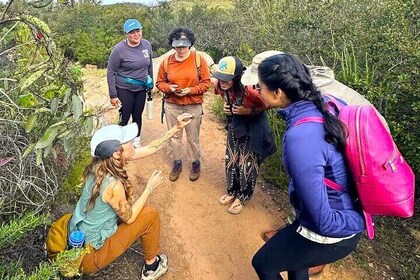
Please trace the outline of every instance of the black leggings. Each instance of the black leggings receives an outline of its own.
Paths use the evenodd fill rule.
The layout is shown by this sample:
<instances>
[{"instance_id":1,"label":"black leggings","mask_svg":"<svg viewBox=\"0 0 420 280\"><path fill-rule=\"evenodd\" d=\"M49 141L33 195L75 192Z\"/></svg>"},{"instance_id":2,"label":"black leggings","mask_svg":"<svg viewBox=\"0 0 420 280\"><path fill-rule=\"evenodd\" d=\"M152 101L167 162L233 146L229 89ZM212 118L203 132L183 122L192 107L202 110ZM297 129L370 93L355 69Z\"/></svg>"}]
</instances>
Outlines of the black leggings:
<instances>
[{"instance_id":1,"label":"black leggings","mask_svg":"<svg viewBox=\"0 0 420 280\"><path fill-rule=\"evenodd\" d=\"M252 264L258 275L260 280L276 280L283 279L279 273L283 271L287 271L289 280L305 280L309 279L308 271L309 267L330 263L343 258L351 253L356 247L361 237L361 233L357 234L353 237L334 244L323 244L317 243L305 238L295 231L300 225L296 222L291 225L287 226L281 230L270 239L259 250L253 257Z\"/></svg>"},{"instance_id":2,"label":"black leggings","mask_svg":"<svg viewBox=\"0 0 420 280\"><path fill-rule=\"evenodd\" d=\"M128 122L131 116L133 121L133 122L137 123L139 131L137 136L140 136L142 125L142 114L145 106L146 94L146 90L135 92L126 89L118 88L117 86L117 95L120 101L122 106L120 110L120 115L121 119L119 124L122 126L127 125Z\"/></svg>"}]
</instances>

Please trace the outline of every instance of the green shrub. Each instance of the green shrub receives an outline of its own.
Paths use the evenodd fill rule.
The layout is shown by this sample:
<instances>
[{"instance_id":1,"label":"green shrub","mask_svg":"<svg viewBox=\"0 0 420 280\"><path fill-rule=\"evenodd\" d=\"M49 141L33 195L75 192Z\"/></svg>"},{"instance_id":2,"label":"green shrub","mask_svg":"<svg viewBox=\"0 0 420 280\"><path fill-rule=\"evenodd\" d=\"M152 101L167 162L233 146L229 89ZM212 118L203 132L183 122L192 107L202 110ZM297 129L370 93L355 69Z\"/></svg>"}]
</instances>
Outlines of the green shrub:
<instances>
[{"instance_id":1,"label":"green shrub","mask_svg":"<svg viewBox=\"0 0 420 280\"><path fill-rule=\"evenodd\" d=\"M0 227L0 249L6 246L12 245L24 237L25 235L36 227L45 224L49 222L49 214L41 214L29 213L21 218L13 219L7 224L2 224Z\"/></svg>"},{"instance_id":2,"label":"green shrub","mask_svg":"<svg viewBox=\"0 0 420 280\"><path fill-rule=\"evenodd\" d=\"M226 115L224 112L224 103L222 99L218 96L216 96L211 104L211 109L212 111L216 116L219 120L224 122L226 119Z\"/></svg>"},{"instance_id":3,"label":"green shrub","mask_svg":"<svg viewBox=\"0 0 420 280\"><path fill-rule=\"evenodd\" d=\"M283 168L282 157L282 148L281 144L284 133L285 128L285 124L283 120L279 119L275 110L269 110L268 112L269 120L277 148L276 153L267 158L265 162L261 165L261 176L267 181L276 185L285 190L287 190L288 182L288 177Z\"/></svg>"},{"instance_id":4,"label":"green shrub","mask_svg":"<svg viewBox=\"0 0 420 280\"><path fill-rule=\"evenodd\" d=\"M41 262L38 266L35 271L28 275L21 269L17 274L8 277L5 279L16 280L58 280L60 279L58 269L58 267L53 264L45 262Z\"/></svg>"},{"instance_id":5,"label":"green shrub","mask_svg":"<svg viewBox=\"0 0 420 280\"><path fill-rule=\"evenodd\" d=\"M90 149L85 148L73 156L72 162L67 176L64 181L64 191L67 193L75 193L79 194L81 189L81 183L83 175L84 170L87 165L90 161L92 157L90 153ZM89 143L90 139L86 138L81 138L83 139L79 139L78 144L83 147L89 147Z\"/></svg>"},{"instance_id":6,"label":"green shrub","mask_svg":"<svg viewBox=\"0 0 420 280\"><path fill-rule=\"evenodd\" d=\"M0 266L0 279L6 279L10 278L10 275L15 275L19 274L22 266L22 262L20 261L12 261L14 262L6 263L1 263Z\"/></svg>"}]
</instances>

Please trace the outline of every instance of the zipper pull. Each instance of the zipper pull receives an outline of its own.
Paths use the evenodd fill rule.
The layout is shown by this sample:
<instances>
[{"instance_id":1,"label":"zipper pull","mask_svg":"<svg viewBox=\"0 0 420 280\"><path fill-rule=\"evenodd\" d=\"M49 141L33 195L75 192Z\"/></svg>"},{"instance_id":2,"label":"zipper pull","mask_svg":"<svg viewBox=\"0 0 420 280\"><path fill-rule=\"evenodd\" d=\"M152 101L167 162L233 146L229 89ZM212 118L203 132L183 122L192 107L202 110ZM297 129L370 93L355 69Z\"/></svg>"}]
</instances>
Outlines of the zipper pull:
<instances>
[{"instance_id":1,"label":"zipper pull","mask_svg":"<svg viewBox=\"0 0 420 280\"><path fill-rule=\"evenodd\" d=\"M392 171L395 173L397 172L397 169L394 163L395 162L390 162L388 163Z\"/></svg>"}]
</instances>

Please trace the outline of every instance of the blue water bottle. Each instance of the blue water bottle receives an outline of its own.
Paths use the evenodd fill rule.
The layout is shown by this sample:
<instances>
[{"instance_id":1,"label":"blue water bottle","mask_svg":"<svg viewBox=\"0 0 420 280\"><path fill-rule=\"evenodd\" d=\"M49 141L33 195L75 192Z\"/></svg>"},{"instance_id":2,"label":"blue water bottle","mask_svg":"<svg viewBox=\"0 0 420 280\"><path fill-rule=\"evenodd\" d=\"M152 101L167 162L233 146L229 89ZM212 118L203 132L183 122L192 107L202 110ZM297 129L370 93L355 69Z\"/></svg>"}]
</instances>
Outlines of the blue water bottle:
<instances>
[{"instance_id":1,"label":"blue water bottle","mask_svg":"<svg viewBox=\"0 0 420 280\"><path fill-rule=\"evenodd\" d=\"M82 247L84 246L85 236L83 232L81 231L73 231L70 235L68 240L68 244L67 249L77 248Z\"/></svg>"}]
</instances>

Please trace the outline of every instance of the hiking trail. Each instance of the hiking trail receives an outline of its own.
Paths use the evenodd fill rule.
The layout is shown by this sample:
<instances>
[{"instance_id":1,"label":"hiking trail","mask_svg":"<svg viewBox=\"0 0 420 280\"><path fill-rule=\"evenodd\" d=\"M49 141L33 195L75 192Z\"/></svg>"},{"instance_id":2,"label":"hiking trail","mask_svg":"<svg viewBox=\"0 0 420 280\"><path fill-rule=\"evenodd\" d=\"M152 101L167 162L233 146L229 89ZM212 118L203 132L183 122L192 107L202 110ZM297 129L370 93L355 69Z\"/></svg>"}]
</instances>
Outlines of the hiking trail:
<instances>
[{"instance_id":1,"label":"hiking trail","mask_svg":"<svg viewBox=\"0 0 420 280\"><path fill-rule=\"evenodd\" d=\"M156 188L146 204L158 208L161 220L161 252L167 254L169 261L169 271L161 280L257 280L258 278L251 264L252 257L264 243L261 237L262 232L279 227L283 223L281 218L288 207L286 193L258 183L253 197L246 205L244 211L239 215L232 215L226 211L228 207L219 204L218 199L225 191L224 159L226 136L224 125L216 120L210 109L211 102L215 97L212 92L207 92L205 96L204 115L200 135L200 141L202 154L200 179L192 183L188 178L191 163L184 160L182 173L176 182L170 182L168 177L172 166L165 148L147 158L129 164L129 174L133 184L138 188L138 192L142 191L154 169L162 169L165 179L164 184ZM141 251L138 243L97 277L82 277L86 279L140 279L142 263ZM106 69L90 69L86 71L85 96L88 106L110 106L106 78ZM323 274L315 279L327 279L354 280L366 278L351 256L325 268ZM160 93L154 97L154 120L147 120L145 108L141 140L143 146L157 138L167 131L166 123L160 123L161 101ZM113 124L117 118L117 110L111 109L105 115L105 120Z\"/></svg>"}]
</instances>

